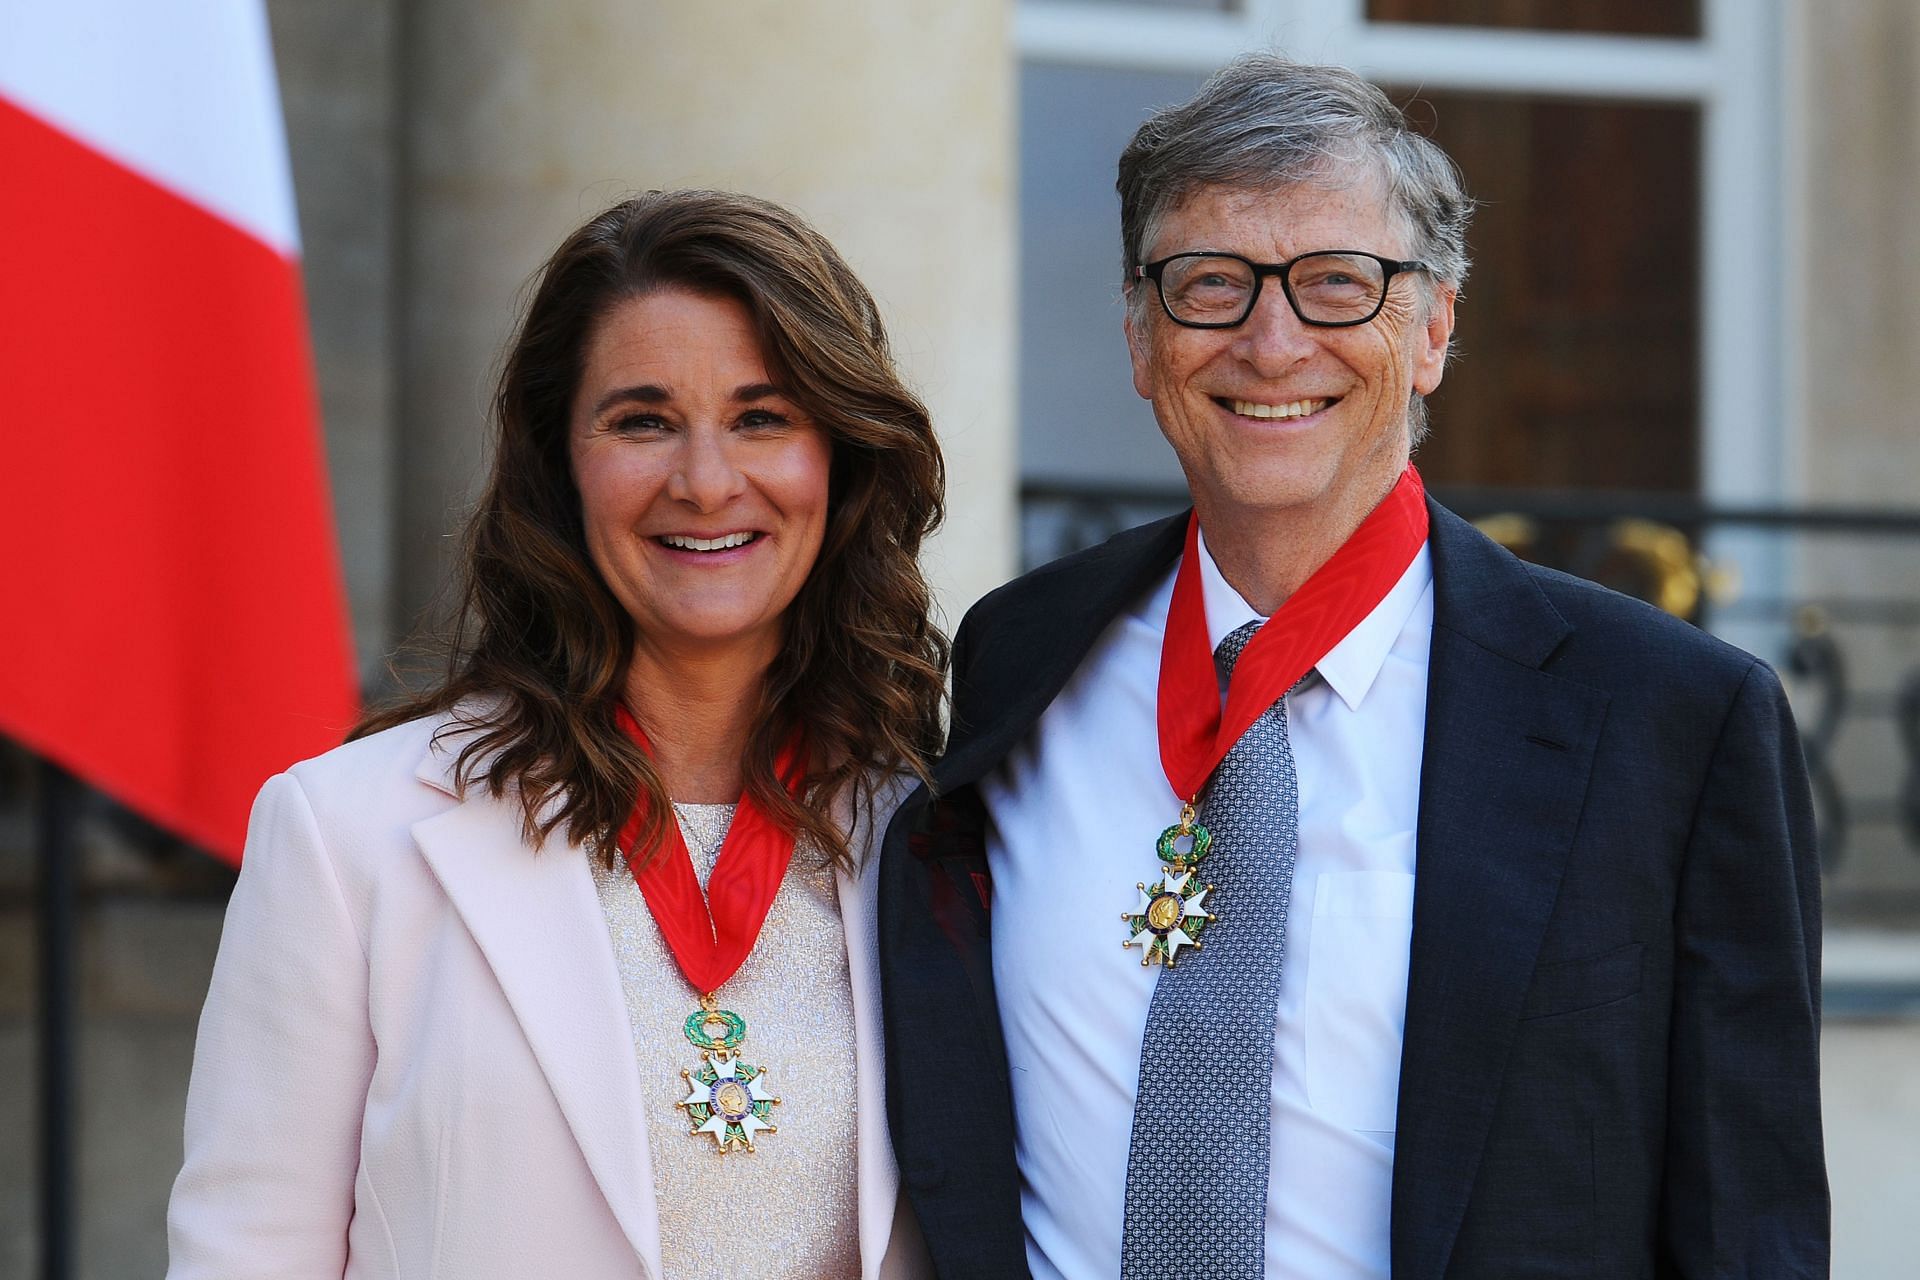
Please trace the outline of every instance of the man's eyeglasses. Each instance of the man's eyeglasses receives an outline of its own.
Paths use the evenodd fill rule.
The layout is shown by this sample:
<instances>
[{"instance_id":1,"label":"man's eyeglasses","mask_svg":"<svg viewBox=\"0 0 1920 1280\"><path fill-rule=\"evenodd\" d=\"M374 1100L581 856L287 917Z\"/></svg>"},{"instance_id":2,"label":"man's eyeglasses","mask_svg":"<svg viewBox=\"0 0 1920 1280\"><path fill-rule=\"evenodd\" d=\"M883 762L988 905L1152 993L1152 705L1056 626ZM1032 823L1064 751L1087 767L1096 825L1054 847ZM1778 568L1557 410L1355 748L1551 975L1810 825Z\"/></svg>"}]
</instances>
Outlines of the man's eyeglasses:
<instances>
[{"instance_id":1,"label":"man's eyeglasses","mask_svg":"<svg viewBox=\"0 0 1920 1280\"><path fill-rule=\"evenodd\" d=\"M1361 250L1312 251L1281 263L1257 263L1237 255L1212 252L1184 252L1135 268L1135 278L1154 281L1166 313L1176 323L1191 328L1218 329L1239 326L1253 312L1265 276L1278 276L1290 306L1304 324L1322 327L1348 327L1368 323L1382 310L1389 283L1396 274L1431 271L1424 262L1393 260Z\"/></svg>"}]
</instances>

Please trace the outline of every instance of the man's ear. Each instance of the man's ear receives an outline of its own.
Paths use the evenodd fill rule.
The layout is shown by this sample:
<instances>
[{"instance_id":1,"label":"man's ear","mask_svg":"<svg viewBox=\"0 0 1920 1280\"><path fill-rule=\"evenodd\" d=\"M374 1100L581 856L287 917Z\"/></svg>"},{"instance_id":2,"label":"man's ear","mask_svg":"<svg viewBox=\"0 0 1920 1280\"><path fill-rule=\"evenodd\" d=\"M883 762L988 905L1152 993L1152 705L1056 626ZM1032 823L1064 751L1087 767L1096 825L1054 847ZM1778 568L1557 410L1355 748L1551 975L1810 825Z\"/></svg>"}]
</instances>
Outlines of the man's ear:
<instances>
[{"instance_id":1,"label":"man's ear","mask_svg":"<svg viewBox=\"0 0 1920 1280\"><path fill-rule=\"evenodd\" d=\"M1423 396L1430 394L1441 384L1454 325L1454 307L1457 291L1453 286L1436 285L1425 307L1425 320L1417 338L1413 372L1414 390Z\"/></svg>"},{"instance_id":2,"label":"man's ear","mask_svg":"<svg viewBox=\"0 0 1920 1280\"><path fill-rule=\"evenodd\" d=\"M1129 353L1134 387L1141 398L1152 401L1154 387L1148 348L1150 339L1144 329L1149 322L1135 303L1131 286L1123 297L1123 330Z\"/></svg>"}]
</instances>

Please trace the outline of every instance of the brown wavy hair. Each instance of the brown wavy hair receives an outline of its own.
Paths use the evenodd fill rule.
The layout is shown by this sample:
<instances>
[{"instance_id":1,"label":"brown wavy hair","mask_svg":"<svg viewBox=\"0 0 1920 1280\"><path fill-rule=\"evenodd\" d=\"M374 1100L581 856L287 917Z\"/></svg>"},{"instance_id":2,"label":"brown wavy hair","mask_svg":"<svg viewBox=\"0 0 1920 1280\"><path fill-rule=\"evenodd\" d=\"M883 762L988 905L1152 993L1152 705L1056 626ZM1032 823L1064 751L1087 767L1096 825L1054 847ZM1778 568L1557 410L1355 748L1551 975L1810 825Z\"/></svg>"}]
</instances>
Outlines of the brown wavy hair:
<instances>
[{"instance_id":1,"label":"brown wavy hair","mask_svg":"<svg viewBox=\"0 0 1920 1280\"><path fill-rule=\"evenodd\" d=\"M821 552L785 618L784 644L766 673L742 765L747 793L775 819L845 867L852 857L834 814L846 799L870 809L879 777L904 770L924 779L940 741L948 641L930 619L930 594L918 564L918 549L943 515L944 467L927 410L899 379L875 301L831 245L797 215L770 202L729 192L653 191L614 205L572 233L542 268L502 370L493 404L494 448L489 482L466 528L458 574L458 614L445 644L445 673L431 689L373 711L353 730L354 738L431 714L454 716L439 733L462 738L453 774L461 790L478 781L496 798L515 793L530 844L563 827L571 844L597 840L611 862L615 836L639 802L641 857L658 848L671 810L664 782L614 720L634 640L633 626L586 552L581 503L570 469L567 427L589 340L599 321L623 301L669 286L738 300L750 311L766 361L790 398L826 431L831 443L828 517ZM776 754L798 729L810 748L797 801L775 774Z\"/></svg>"}]
</instances>

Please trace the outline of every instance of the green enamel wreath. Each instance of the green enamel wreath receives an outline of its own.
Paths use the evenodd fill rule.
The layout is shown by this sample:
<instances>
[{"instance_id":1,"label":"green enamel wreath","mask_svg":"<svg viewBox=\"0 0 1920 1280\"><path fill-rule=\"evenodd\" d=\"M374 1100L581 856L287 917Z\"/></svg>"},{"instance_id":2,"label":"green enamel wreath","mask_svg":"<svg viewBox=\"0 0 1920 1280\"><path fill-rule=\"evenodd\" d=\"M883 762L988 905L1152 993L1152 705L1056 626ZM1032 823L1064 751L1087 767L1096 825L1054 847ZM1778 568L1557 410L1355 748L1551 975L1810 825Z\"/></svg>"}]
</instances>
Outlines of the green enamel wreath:
<instances>
[{"instance_id":1,"label":"green enamel wreath","mask_svg":"<svg viewBox=\"0 0 1920 1280\"><path fill-rule=\"evenodd\" d=\"M1158 856L1166 863L1193 866L1206 857L1210 850L1213 838L1207 828L1196 822L1187 827L1177 824L1168 827L1160 835L1156 845ZM1191 837L1191 848L1183 854L1176 846L1175 841L1183 835Z\"/></svg>"},{"instance_id":2,"label":"green enamel wreath","mask_svg":"<svg viewBox=\"0 0 1920 1280\"><path fill-rule=\"evenodd\" d=\"M735 1049L743 1041L746 1029L745 1019L733 1011L721 1009L710 1013L705 1010L696 1010L684 1023L685 1036L696 1048L704 1050ZM705 1029L705 1024L716 1019L725 1023L728 1029L724 1036L717 1038L710 1036Z\"/></svg>"}]
</instances>

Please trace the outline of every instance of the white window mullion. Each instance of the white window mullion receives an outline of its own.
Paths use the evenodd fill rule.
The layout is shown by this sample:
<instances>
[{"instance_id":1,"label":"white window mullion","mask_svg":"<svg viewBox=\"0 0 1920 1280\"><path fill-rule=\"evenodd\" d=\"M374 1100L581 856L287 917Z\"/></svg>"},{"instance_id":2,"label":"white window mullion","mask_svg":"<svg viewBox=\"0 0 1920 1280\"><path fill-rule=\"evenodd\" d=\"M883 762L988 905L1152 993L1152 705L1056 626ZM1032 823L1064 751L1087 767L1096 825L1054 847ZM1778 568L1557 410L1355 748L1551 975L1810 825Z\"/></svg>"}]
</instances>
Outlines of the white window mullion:
<instances>
[{"instance_id":1,"label":"white window mullion","mask_svg":"<svg viewBox=\"0 0 1920 1280\"><path fill-rule=\"evenodd\" d=\"M1375 23L1361 26L1343 60L1377 81L1452 90L1544 94L1631 100L1699 100L1713 82L1714 62L1698 40Z\"/></svg>"},{"instance_id":2,"label":"white window mullion","mask_svg":"<svg viewBox=\"0 0 1920 1280\"><path fill-rule=\"evenodd\" d=\"M1809 319L1807 291L1809 243L1808 202L1811 192L1810 155L1813 106L1808 100L1808 35L1803 26L1821 19L1804 5L1787 5L1775 30L1778 95L1773 105L1778 122L1779 170L1775 191L1779 193L1778 262L1774 270L1780 359L1780 448L1783 500L1804 501L1808 496L1804 483L1811 406L1808 399Z\"/></svg>"},{"instance_id":3,"label":"white window mullion","mask_svg":"<svg viewBox=\"0 0 1920 1280\"><path fill-rule=\"evenodd\" d=\"M1247 0L1247 9L1260 45L1283 50L1295 58L1307 61L1345 62L1365 24L1366 0Z\"/></svg>"},{"instance_id":4,"label":"white window mullion","mask_svg":"<svg viewBox=\"0 0 1920 1280\"><path fill-rule=\"evenodd\" d=\"M1033 2L1016 6L1014 28L1015 46L1020 56L1036 61L1163 71L1212 71L1255 43L1255 34L1245 14L1148 9L1136 6Z\"/></svg>"},{"instance_id":5,"label":"white window mullion","mask_svg":"<svg viewBox=\"0 0 1920 1280\"><path fill-rule=\"evenodd\" d=\"M1575 95L1608 99L1699 101L1711 91L1717 76L1716 58L1703 42L1692 40L1366 22L1364 0L1252 0L1242 12L1218 13L1032 0L1016 7L1015 40L1020 55L1042 61L1176 71L1209 71L1250 47L1276 47L1303 59L1342 62L1382 82L1454 90Z\"/></svg>"},{"instance_id":6,"label":"white window mullion","mask_svg":"<svg viewBox=\"0 0 1920 1280\"><path fill-rule=\"evenodd\" d=\"M1714 87L1703 112L1702 167L1702 492L1707 499L1725 502L1773 502L1785 496L1785 381L1781 376L1786 335L1780 322L1782 261L1778 101L1779 45L1776 7L1736 0L1708 0L1707 39L1715 61Z\"/></svg>"},{"instance_id":7,"label":"white window mullion","mask_svg":"<svg viewBox=\"0 0 1920 1280\"><path fill-rule=\"evenodd\" d=\"M1777 6L1740 0L1707 0L1704 42L1715 60L1712 91L1703 106L1701 155L1700 494L1707 503L1725 506L1768 506L1788 500L1788 424L1785 331L1779 315L1783 296L1778 98L1774 90L1780 65ZM1703 550L1716 564L1738 566L1742 593L1763 599L1790 595L1796 557L1778 534L1759 529L1725 528L1709 531ZM1720 624L1715 633L1754 653L1781 653L1787 644L1786 622Z\"/></svg>"}]
</instances>

